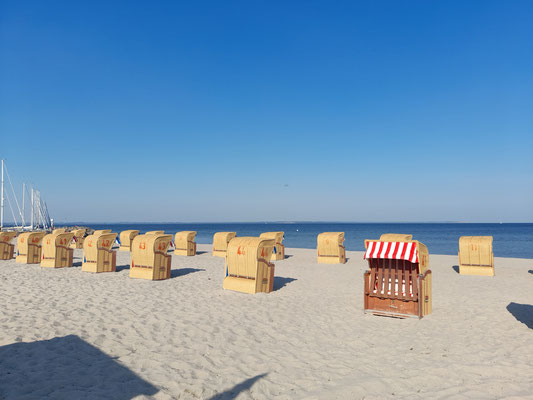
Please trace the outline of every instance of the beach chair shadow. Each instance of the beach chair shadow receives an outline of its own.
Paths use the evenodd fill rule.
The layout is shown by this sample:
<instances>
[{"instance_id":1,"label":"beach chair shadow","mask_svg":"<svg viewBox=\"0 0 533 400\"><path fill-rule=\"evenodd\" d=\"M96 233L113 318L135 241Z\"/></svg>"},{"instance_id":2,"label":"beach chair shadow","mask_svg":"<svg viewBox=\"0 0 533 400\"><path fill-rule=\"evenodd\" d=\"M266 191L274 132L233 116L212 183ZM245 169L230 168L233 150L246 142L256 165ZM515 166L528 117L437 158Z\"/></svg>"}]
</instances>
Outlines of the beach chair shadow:
<instances>
[{"instance_id":1,"label":"beach chair shadow","mask_svg":"<svg viewBox=\"0 0 533 400\"><path fill-rule=\"evenodd\" d=\"M217 394L208 400L229 400L234 399L241 393L249 390L253 385L257 381L267 375L267 372L248 379L221 393Z\"/></svg>"},{"instance_id":2,"label":"beach chair shadow","mask_svg":"<svg viewBox=\"0 0 533 400\"><path fill-rule=\"evenodd\" d=\"M273 287L273 291L276 291L282 288L288 284L289 283L296 280L296 278L292 278L275 276L274 279Z\"/></svg>"},{"instance_id":3,"label":"beach chair shadow","mask_svg":"<svg viewBox=\"0 0 533 400\"><path fill-rule=\"evenodd\" d=\"M459 266L457 265L455 265L452 267L454 271L458 274L460 273Z\"/></svg>"},{"instance_id":4,"label":"beach chair shadow","mask_svg":"<svg viewBox=\"0 0 533 400\"><path fill-rule=\"evenodd\" d=\"M126 265L117 265L116 268L116 272L121 272L119 271L125 270L130 268L130 265L128 264L124 264Z\"/></svg>"},{"instance_id":5,"label":"beach chair shadow","mask_svg":"<svg viewBox=\"0 0 533 400\"><path fill-rule=\"evenodd\" d=\"M82 261L77 261L79 262L73 262L72 267L81 267L82 265Z\"/></svg>"},{"instance_id":6,"label":"beach chair shadow","mask_svg":"<svg viewBox=\"0 0 533 400\"><path fill-rule=\"evenodd\" d=\"M157 393L159 389L141 378L106 354L75 335L70 335L47 340L31 342L23 342L0 346L0 398L12 399L23 398L102 398L120 400L128 400L141 395L151 396Z\"/></svg>"},{"instance_id":7,"label":"beach chair shadow","mask_svg":"<svg viewBox=\"0 0 533 400\"><path fill-rule=\"evenodd\" d=\"M171 270L170 278L174 278L187 275L191 273L193 273L201 271L205 271L205 269L189 268L180 268L182 269L177 269Z\"/></svg>"},{"instance_id":8,"label":"beach chair shadow","mask_svg":"<svg viewBox=\"0 0 533 400\"><path fill-rule=\"evenodd\" d=\"M285 254L285 259L287 259L293 257L293 255L291 255Z\"/></svg>"},{"instance_id":9,"label":"beach chair shadow","mask_svg":"<svg viewBox=\"0 0 533 400\"><path fill-rule=\"evenodd\" d=\"M528 270L529 275L530 274L533 274L533 270Z\"/></svg>"},{"instance_id":10,"label":"beach chair shadow","mask_svg":"<svg viewBox=\"0 0 533 400\"><path fill-rule=\"evenodd\" d=\"M533 305L515 303L511 302L506 308L518 321L526 325L528 328L533 329Z\"/></svg>"},{"instance_id":11,"label":"beach chair shadow","mask_svg":"<svg viewBox=\"0 0 533 400\"><path fill-rule=\"evenodd\" d=\"M207 251L198 251L197 250L196 255L200 255L208 253Z\"/></svg>"}]
</instances>

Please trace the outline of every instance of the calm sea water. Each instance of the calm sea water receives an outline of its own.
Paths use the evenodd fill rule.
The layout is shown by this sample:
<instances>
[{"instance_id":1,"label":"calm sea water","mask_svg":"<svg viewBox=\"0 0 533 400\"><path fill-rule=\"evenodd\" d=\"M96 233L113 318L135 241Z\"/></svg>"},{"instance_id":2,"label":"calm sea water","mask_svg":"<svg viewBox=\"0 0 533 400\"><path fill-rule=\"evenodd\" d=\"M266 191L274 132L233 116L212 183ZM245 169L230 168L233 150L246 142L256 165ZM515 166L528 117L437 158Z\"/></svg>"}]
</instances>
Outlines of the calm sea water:
<instances>
[{"instance_id":1,"label":"calm sea water","mask_svg":"<svg viewBox=\"0 0 533 400\"><path fill-rule=\"evenodd\" d=\"M318 233L329 231L345 231L345 245L348 250L364 250L364 239L378 239L382 233L406 233L413 234L413 238L420 241L428 246L430 254L441 254L456 255L458 251L458 240L460 236L490 235L494 237L493 245L495 256L504 257L527 258L533 259L533 223L518 224L467 224L443 223L306 223L182 223L162 224L158 223L110 224L78 224L96 229L111 228L115 233L128 229L137 229L143 232L151 230L163 230L167 233L173 234L183 230L192 230L197 231L196 242L205 244L212 243L212 237L215 232L222 231L234 231L239 236L257 236L264 231L285 231L284 243L287 247L316 248L316 237Z\"/></svg>"}]
</instances>

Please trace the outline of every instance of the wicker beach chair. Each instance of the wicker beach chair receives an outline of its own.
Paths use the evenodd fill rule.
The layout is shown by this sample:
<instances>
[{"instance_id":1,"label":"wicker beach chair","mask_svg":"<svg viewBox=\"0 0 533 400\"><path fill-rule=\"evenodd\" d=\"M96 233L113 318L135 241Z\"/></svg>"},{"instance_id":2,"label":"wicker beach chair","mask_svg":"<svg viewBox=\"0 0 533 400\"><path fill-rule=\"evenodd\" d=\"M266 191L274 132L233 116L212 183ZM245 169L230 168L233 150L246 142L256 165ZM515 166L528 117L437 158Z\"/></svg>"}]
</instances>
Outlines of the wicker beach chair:
<instances>
[{"instance_id":1,"label":"wicker beach chair","mask_svg":"<svg viewBox=\"0 0 533 400\"><path fill-rule=\"evenodd\" d=\"M52 232L53 234L60 233L65 233L66 231L66 229L64 228L56 228L58 229L53 229Z\"/></svg>"},{"instance_id":2,"label":"wicker beach chair","mask_svg":"<svg viewBox=\"0 0 533 400\"><path fill-rule=\"evenodd\" d=\"M95 234L112 233L112 229L103 229L101 230L96 230L92 233Z\"/></svg>"},{"instance_id":3,"label":"wicker beach chair","mask_svg":"<svg viewBox=\"0 0 533 400\"><path fill-rule=\"evenodd\" d=\"M366 252L364 258L368 260L369 270L364 273L364 309L365 313L403 318L408 317L416 317L420 318L431 313L432 305L431 282L431 270L429 270L429 254L426 246L420 242L411 240L401 241L365 240Z\"/></svg>"},{"instance_id":4,"label":"wicker beach chair","mask_svg":"<svg viewBox=\"0 0 533 400\"><path fill-rule=\"evenodd\" d=\"M164 234L165 232L161 230L162 231L148 231L145 233L146 235L153 234Z\"/></svg>"},{"instance_id":5,"label":"wicker beach chair","mask_svg":"<svg viewBox=\"0 0 533 400\"><path fill-rule=\"evenodd\" d=\"M196 255L196 243L194 242L197 231L182 231L175 234L174 243L175 247L174 254L178 255L187 256L192 256Z\"/></svg>"},{"instance_id":6,"label":"wicker beach chair","mask_svg":"<svg viewBox=\"0 0 533 400\"><path fill-rule=\"evenodd\" d=\"M236 237L236 232L216 232L213 237L213 256L226 257L226 253L228 244L232 239Z\"/></svg>"},{"instance_id":7,"label":"wicker beach chair","mask_svg":"<svg viewBox=\"0 0 533 400\"><path fill-rule=\"evenodd\" d=\"M69 247L70 244L74 235L72 232L66 232L62 231L54 232L45 236L44 237L42 243L42 250L41 267L54 268L72 267L73 259L73 249Z\"/></svg>"},{"instance_id":8,"label":"wicker beach chair","mask_svg":"<svg viewBox=\"0 0 533 400\"><path fill-rule=\"evenodd\" d=\"M462 236L459 240L459 273L465 275L495 276L493 249L493 236Z\"/></svg>"},{"instance_id":9,"label":"wicker beach chair","mask_svg":"<svg viewBox=\"0 0 533 400\"><path fill-rule=\"evenodd\" d=\"M12 260L14 252L14 248L13 239L17 236L17 232L11 231L0 231L0 260Z\"/></svg>"},{"instance_id":10,"label":"wicker beach chair","mask_svg":"<svg viewBox=\"0 0 533 400\"><path fill-rule=\"evenodd\" d=\"M226 266L226 275L223 282L223 288L229 290L252 294L260 292L270 293L273 289L274 275L275 265L269 262L271 253L276 240L252 237L239 237L231 240L227 247Z\"/></svg>"},{"instance_id":11,"label":"wicker beach chair","mask_svg":"<svg viewBox=\"0 0 533 400\"><path fill-rule=\"evenodd\" d=\"M281 260L285 259L285 247L282 243L284 236L284 232L265 232L260 235L261 238L270 239L274 239L275 243L272 254L270 260Z\"/></svg>"},{"instance_id":12,"label":"wicker beach chair","mask_svg":"<svg viewBox=\"0 0 533 400\"><path fill-rule=\"evenodd\" d=\"M344 232L325 232L317 235L317 259L318 263L325 263L329 264L344 263L346 262L346 257L344 244Z\"/></svg>"},{"instance_id":13,"label":"wicker beach chair","mask_svg":"<svg viewBox=\"0 0 533 400\"><path fill-rule=\"evenodd\" d=\"M134 238L139 234L139 230L127 230L120 232L119 238L120 244L119 251L131 251L131 245Z\"/></svg>"},{"instance_id":14,"label":"wicker beach chair","mask_svg":"<svg viewBox=\"0 0 533 400\"><path fill-rule=\"evenodd\" d=\"M154 233L135 236L133 240L131 248L131 260L130 277L151 280L162 280L170 278L171 264L171 256L166 254L173 235L158 234Z\"/></svg>"},{"instance_id":15,"label":"wicker beach chair","mask_svg":"<svg viewBox=\"0 0 533 400\"><path fill-rule=\"evenodd\" d=\"M117 233L96 233L95 233L86 237L83 246L83 250L84 256L82 266L82 271L99 273L104 272L116 272L116 252L112 248L117 236Z\"/></svg>"},{"instance_id":16,"label":"wicker beach chair","mask_svg":"<svg viewBox=\"0 0 533 400\"><path fill-rule=\"evenodd\" d=\"M85 236L86 230L87 229L77 229L72 231L74 234L73 240L70 245L71 248L76 249L83 249L83 244Z\"/></svg>"},{"instance_id":17,"label":"wicker beach chair","mask_svg":"<svg viewBox=\"0 0 533 400\"><path fill-rule=\"evenodd\" d=\"M22 233L18 236L17 241L17 251L16 262L19 263L32 264L36 264L40 263L41 259L42 245L42 241L47 232L41 231L37 231L35 232L28 232Z\"/></svg>"}]
</instances>

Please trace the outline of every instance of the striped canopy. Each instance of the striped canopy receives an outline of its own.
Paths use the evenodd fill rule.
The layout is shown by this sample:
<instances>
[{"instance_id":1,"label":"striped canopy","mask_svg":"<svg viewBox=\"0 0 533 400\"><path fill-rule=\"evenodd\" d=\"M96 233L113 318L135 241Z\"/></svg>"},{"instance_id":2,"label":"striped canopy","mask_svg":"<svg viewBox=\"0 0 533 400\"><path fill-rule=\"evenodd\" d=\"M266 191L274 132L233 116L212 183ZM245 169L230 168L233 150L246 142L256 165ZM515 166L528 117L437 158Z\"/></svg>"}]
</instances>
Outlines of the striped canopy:
<instances>
[{"instance_id":1,"label":"striped canopy","mask_svg":"<svg viewBox=\"0 0 533 400\"><path fill-rule=\"evenodd\" d=\"M418 263L418 250L415 242L398 242L376 241L368 241L368 246L365 254L364 259L393 259L406 260L412 263Z\"/></svg>"}]
</instances>

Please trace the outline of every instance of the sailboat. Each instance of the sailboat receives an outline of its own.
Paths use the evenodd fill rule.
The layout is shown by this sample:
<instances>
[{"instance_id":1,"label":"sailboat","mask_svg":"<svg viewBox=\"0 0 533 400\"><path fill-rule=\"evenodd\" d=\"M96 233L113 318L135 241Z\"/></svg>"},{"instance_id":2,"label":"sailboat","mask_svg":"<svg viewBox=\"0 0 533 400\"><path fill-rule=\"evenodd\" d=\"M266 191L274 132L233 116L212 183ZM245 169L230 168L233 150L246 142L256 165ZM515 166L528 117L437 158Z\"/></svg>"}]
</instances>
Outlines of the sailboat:
<instances>
[{"instance_id":1,"label":"sailboat","mask_svg":"<svg viewBox=\"0 0 533 400\"><path fill-rule=\"evenodd\" d=\"M21 207L9 175L5 161L2 158L1 163L0 204L0 231L7 227L11 230L24 231L42 230L49 231L53 229L53 220L49 214L46 202L41 197L40 191L31 185L28 193L28 187L23 182L22 191L22 207ZM5 221L4 216L5 204L6 200L11 213L13 224L8 226L4 226ZM25 206L26 195L30 196L30 217L28 221ZM11 190L10 195L5 189L5 177L7 177L7 181Z\"/></svg>"}]
</instances>

